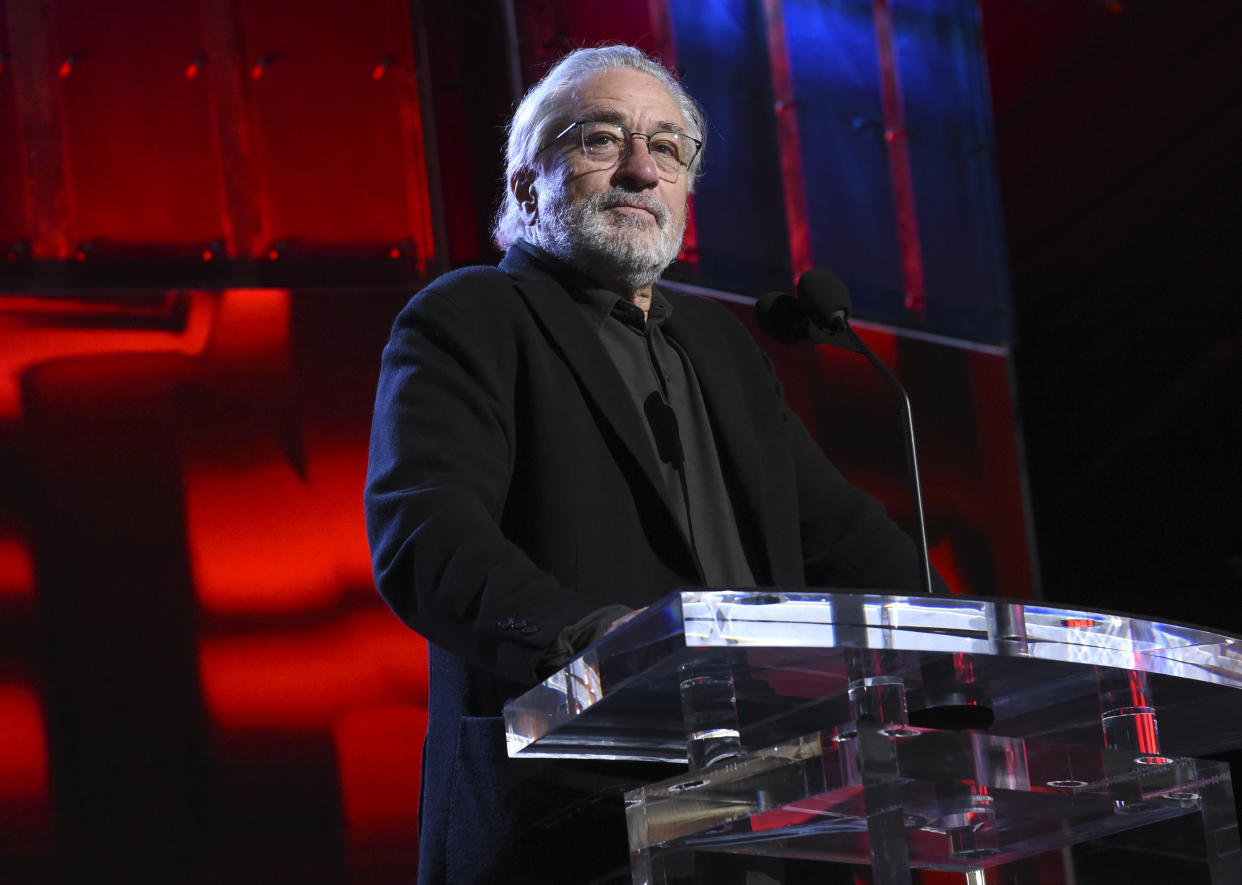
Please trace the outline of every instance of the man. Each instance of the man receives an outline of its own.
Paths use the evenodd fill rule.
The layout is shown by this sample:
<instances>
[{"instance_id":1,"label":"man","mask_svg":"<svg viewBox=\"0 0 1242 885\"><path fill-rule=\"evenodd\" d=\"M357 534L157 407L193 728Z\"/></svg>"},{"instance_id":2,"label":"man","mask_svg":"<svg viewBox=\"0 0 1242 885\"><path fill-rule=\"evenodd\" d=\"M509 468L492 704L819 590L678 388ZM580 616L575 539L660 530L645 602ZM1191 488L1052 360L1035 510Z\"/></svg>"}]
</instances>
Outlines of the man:
<instances>
[{"instance_id":1,"label":"man","mask_svg":"<svg viewBox=\"0 0 1242 885\"><path fill-rule=\"evenodd\" d=\"M442 277L414 298L399 316L384 354L375 415L366 502L377 584L396 614L431 641L429 724L424 756L420 881L589 881L610 871L625 876L626 847L619 795L608 797L616 821L599 824L591 797L601 784L633 785L618 769L505 758L501 704L554 670L628 614L683 586L829 586L912 589L919 585L915 548L873 499L847 485L784 405L770 367L742 325L711 301L661 292L653 283L679 252L689 191L699 170L704 132L701 112L666 70L630 46L572 52L525 96L510 127L506 198L496 226L497 242L508 252L498 268L467 268Z\"/></svg>"}]
</instances>

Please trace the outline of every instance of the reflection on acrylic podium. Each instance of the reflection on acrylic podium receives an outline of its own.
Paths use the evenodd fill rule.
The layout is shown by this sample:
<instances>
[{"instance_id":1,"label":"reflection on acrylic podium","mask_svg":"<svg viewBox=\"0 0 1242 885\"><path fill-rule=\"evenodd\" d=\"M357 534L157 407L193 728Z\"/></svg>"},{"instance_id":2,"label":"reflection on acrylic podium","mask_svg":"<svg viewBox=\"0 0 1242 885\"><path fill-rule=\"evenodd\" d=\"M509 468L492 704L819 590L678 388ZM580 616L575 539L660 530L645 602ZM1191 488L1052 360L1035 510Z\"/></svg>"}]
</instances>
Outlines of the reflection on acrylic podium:
<instances>
[{"instance_id":1,"label":"reflection on acrylic podium","mask_svg":"<svg viewBox=\"0 0 1242 885\"><path fill-rule=\"evenodd\" d=\"M833 591L711 591L673 593L592 647L552 677L505 706L510 756L681 762L690 769L625 794L633 883L689 883L700 852L723 852L869 865L875 885L908 884L913 869L958 871L966 883L983 883L985 870L1066 848L1078 882L1153 881L1152 870L1175 876L1180 885L1242 883L1242 862L1228 765L1196 757L1242 746L1242 638L1134 617L992 599L886 595Z\"/></svg>"}]
</instances>

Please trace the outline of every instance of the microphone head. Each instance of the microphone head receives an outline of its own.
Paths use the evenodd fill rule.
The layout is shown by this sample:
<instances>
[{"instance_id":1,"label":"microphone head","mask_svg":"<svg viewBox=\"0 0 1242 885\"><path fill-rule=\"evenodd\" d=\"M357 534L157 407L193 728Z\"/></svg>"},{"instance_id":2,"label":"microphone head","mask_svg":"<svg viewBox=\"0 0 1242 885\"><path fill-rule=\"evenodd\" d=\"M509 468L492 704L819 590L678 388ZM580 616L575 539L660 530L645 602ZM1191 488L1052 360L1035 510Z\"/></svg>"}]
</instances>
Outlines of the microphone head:
<instances>
[{"instance_id":1,"label":"microphone head","mask_svg":"<svg viewBox=\"0 0 1242 885\"><path fill-rule=\"evenodd\" d=\"M808 339L809 323L806 309L791 294L779 292L769 292L760 297L755 304L755 313L758 326L766 335L786 345Z\"/></svg>"},{"instance_id":2,"label":"microphone head","mask_svg":"<svg viewBox=\"0 0 1242 885\"><path fill-rule=\"evenodd\" d=\"M797 284L797 297L810 319L818 327L834 333L841 331L846 325L852 308L850 296L844 283L834 272L820 268L813 268L802 275Z\"/></svg>"}]
</instances>

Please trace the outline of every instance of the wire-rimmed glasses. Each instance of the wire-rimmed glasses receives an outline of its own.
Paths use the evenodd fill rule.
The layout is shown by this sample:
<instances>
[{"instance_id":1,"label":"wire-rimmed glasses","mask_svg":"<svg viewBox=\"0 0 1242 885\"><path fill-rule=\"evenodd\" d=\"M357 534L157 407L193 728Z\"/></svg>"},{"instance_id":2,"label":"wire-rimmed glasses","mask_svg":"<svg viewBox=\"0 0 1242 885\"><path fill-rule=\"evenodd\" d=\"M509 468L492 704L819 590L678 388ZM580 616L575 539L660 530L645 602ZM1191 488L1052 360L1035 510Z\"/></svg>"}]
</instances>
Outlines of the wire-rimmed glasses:
<instances>
[{"instance_id":1,"label":"wire-rimmed glasses","mask_svg":"<svg viewBox=\"0 0 1242 885\"><path fill-rule=\"evenodd\" d=\"M553 137L538 153L542 153L576 128L579 132L582 151L589 162L602 168L610 168L630 155L634 137L641 137L647 140L648 151L660 172L660 177L669 182L676 182L683 171L692 164L702 146L702 141L684 133L666 130L650 133L632 132L617 122L578 120Z\"/></svg>"}]
</instances>

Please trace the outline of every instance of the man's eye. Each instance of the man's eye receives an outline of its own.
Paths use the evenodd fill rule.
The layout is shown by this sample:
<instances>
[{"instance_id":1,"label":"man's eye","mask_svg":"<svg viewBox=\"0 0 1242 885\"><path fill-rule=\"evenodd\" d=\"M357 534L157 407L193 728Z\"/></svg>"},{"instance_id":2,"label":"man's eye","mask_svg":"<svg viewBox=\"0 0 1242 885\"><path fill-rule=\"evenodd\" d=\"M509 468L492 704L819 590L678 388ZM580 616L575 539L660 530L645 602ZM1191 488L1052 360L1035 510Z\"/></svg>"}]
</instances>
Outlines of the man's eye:
<instances>
[{"instance_id":1,"label":"man's eye","mask_svg":"<svg viewBox=\"0 0 1242 885\"><path fill-rule=\"evenodd\" d=\"M678 144L675 139L655 139L651 140L650 145L651 152L665 155L673 159L679 159L680 152Z\"/></svg>"},{"instance_id":2,"label":"man's eye","mask_svg":"<svg viewBox=\"0 0 1242 885\"><path fill-rule=\"evenodd\" d=\"M670 134L663 134L652 138L649 143L649 149L653 155L669 159L680 163L682 150L679 139L675 136Z\"/></svg>"},{"instance_id":3,"label":"man's eye","mask_svg":"<svg viewBox=\"0 0 1242 885\"><path fill-rule=\"evenodd\" d=\"M605 131L584 133L584 144L589 148L605 148L620 144L620 139L613 133Z\"/></svg>"}]
</instances>

